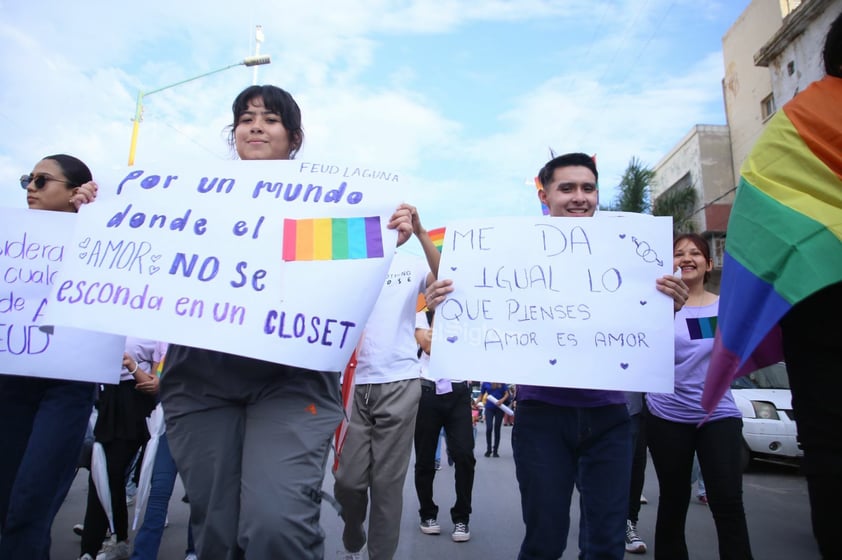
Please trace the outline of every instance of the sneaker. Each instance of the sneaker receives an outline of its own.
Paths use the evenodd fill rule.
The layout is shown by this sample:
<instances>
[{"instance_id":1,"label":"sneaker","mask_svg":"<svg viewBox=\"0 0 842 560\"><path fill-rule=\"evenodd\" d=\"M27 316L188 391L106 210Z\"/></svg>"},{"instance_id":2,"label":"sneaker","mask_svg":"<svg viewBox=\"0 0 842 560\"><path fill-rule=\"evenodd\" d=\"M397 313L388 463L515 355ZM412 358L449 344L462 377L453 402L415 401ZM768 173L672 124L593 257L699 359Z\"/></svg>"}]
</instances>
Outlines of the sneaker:
<instances>
[{"instance_id":1,"label":"sneaker","mask_svg":"<svg viewBox=\"0 0 842 560\"><path fill-rule=\"evenodd\" d=\"M640 500L640 504L648 504L648 501L646 497L642 494L641 493Z\"/></svg>"},{"instance_id":2,"label":"sneaker","mask_svg":"<svg viewBox=\"0 0 842 560\"><path fill-rule=\"evenodd\" d=\"M499 452L494 451L492 454L492 457L497 458L499 458L500 457L498 453Z\"/></svg>"},{"instance_id":3,"label":"sneaker","mask_svg":"<svg viewBox=\"0 0 842 560\"><path fill-rule=\"evenodd\" d=\"M708 505L708 500L706 496L707 495L701 495L697 496L699 502L704 505Z\"/></svg>"},{"instance_id":4,"label":"sneaker","mask_svg":"<svg viewBox=\"0 0 842 560\"><path fill-rule=\"evenodd\" d=\"M436 519L430 518L422 521L420 525L420 529L422 533L432 535L436 535L440 534L441 530L440 526Z\"/></svg>"},{"instance_id":5,"label":"sneaker","mask_svg":"<svg viewBox=\"0 0 842 560\"><path fill-rule=\"evenodd\" d=\"M107 550L97 555L96 560L129 560L131 554L131 550L128 541L118 541L111 547Z\"/></svg>"},{"instance_id":6,"label":"sneaker","mask_svg":"<svg viewBox=\"0 0 842 560\"><path fill-rule=\"evenodd\" d=\"M94 559L91 555L86 553L80 557L79 556L79 560L94 560Z\"/></svg>"},{"instance_id":7,"label":"sneaker","mask_svg":"<svg viewBox=\"0 0 842 560\"><path fill-rule=\"evenodd\" d=\"M442 467L441 466L440 460L436 460L435 463L435 470L437 471L441 470Z\"/></svg>"},{"instance_id":8,"label":"sneaker","mask_svg":"<svg viewBox=\"0 0 842 560\"><path fill-rule=\"evenodd\" d=\"M647 549L645 544L639 536L636 528L636 524L627 519L625 543L625 550L630 553L641 554L645 553Z\"/></svg>"},{"instance_id":9,"label":"sneaker","mask_svg":"<svg viewBox=\"0 0 842 560\"><path fill-rule=\"evenodd\" d=\"M458 522L454 524L454 528L451 536L454 542L466 542L470 540L470 533L469 528L467 523Z\"/></svg>"},{"instance_id":10,"label":"sneaker","mask_svg":"<svg viewBox=\"0 0 842 560\"><path fill-rule=\"evenodd\" d=\"M338 560L363 560L363 553L365 549L365 545L362 549L356 552L350 552L346 550L340 551L338 554Z\"/></svg>"},{"instance_id":11,"label":"sneaker","mask_svg":"<svg viewBox=\"0 0 842 560\"><path fill-rule=\"evenodd\" d=\"M185 560L198 560L198 557L196 553L190 553L186 555Z\"/></svg>"},{"instance_id":12,"label":"sneaker","mask_svg":"<svg viewBox=\"0 0 842 560\"><path fill-rule=\"evenodd\" d=\"M484 455L484 457L490 457L491 455L491 451L486 451Z\"/></svg>"},{"instance_id":13,"label":"sneaker","mask_svg":"<svg viewBox=\"0 0 842 560\"><path fill-rule=\"evenodd\" d=\"M84 528L85 527L81 524L75 524L72 529L72 530L76 535L81 536L82 536Z\"/></svg>"}]
</instances>

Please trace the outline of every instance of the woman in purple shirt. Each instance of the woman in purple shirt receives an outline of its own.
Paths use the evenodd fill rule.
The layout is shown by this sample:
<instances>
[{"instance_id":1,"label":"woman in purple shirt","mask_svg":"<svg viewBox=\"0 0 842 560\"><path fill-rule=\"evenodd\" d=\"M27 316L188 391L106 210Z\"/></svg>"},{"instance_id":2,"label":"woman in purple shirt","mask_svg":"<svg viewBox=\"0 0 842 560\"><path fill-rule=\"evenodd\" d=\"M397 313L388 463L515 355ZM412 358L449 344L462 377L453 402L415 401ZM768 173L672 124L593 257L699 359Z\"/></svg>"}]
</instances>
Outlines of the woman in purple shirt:
<instances>
[{"instance_id":1,"label":"woman in purple shirt","mask_svg":"<svg viewBox=\"0 0 842 560\"><path fill-rule=\"evenodd\" d=\"M674 267L680 270L681 277L690 290L686 304L675 316L675 385L673 394L647 394L648 414L646 427L647 441L659 482L660 495L657 516L654 553L656 559L680 560L689 558L685 538L685 523L691 492L690 483L694 454L697 454L706 485L708 500L717 530L720 559L752 559L742 499L742 473L740 460L742 441L742 418L729 390L709 418L700 403L713 344L718 312L718 296L704 289L712 267L708 243L699 234L685 234L677 237L674 243Z\"/></svg>"}]
</instances>

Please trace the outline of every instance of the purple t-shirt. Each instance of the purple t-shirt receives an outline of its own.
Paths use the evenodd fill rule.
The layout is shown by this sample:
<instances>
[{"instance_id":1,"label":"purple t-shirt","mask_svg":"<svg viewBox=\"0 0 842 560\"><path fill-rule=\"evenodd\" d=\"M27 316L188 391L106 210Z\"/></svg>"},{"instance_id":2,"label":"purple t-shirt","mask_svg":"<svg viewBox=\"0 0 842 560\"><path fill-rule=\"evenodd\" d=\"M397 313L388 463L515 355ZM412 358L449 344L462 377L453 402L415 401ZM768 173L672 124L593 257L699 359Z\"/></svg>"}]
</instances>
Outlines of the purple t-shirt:
<instances>
[{"instance_id":1,"label":"purple t-shirt","mask_svg":"<svg viewBox=\"0 0 842 560\"><path fill-rule=\"evenodd\" d=\"M708 415L701 405L701 399L713 345L718 313L718 299L708 306L694 307L684 306L675 316L675 340L674 393L647 393L646 398L650 412L656 416L670 421L682 423L699 423ZM711 420L742 416L734 401L729 389L709 418Z\"/></svg>"}]
</instances>

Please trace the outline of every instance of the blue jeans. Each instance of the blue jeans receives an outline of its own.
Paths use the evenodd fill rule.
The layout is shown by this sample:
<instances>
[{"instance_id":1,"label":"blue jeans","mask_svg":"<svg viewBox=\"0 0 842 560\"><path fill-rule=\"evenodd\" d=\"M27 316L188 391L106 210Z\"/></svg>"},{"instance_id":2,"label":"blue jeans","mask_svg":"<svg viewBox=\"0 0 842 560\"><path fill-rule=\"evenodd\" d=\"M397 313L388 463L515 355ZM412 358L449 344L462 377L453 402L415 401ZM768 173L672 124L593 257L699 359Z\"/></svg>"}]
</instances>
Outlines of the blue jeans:
<instances>
[{"instance_id":1,"label":"blue jeans","mask_svg":"<svg viewBox=\"0 0 842 560\"><path fill-rule=\"evenodd\" d=\"M90 383L0 375L0 493L0 560L24 558L38 560L49 558L51 525L74 479L83 440L92 409L94 397L94 385Z\"/></svg>"},{"instance_id":2,"label":"blue jeans","mask_svg":"<svg viewBox=\"0 0 842 560\"><path fill-rule=\"evenodd\" d=\"M518 418L513 427L513 450L526 533L518 556L518 560L559 559L566 547L570 523L570 505L574 485L578 485L581 494L582 520L581 558L623 560L625 552L624 544L631 466L631 441L628 410L624 404L587 408L555 406L537 401L526 400L518 403Z\"/></svg>"},{"instance_id":3,"label":"blue jeans","mask_svg":"<svg viewBox=\"0 0 842 560\"><path fill-rule=\"evenodd\" d=\"M131 560L154 560L158 557L158 553L167 516L169 502L172 494L177 473L176 466L169 448L166 432L160 437L152 473L150 491L142 524L135 537L133 552L131 556ZM192 533L188 522L187 547L186 553L194 552Z\"/></svg>"}]
</instances>

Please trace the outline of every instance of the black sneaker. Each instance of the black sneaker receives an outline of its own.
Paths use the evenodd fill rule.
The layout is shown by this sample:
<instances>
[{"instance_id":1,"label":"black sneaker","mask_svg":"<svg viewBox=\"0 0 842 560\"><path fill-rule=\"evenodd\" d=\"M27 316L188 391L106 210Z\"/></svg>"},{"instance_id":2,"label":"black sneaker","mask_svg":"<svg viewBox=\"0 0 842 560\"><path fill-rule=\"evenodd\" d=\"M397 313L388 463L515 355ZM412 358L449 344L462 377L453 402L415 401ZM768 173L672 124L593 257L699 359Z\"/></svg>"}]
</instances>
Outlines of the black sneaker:
<instances>
[{"instance_id":1,"label":"black sneaker","mask_svg":"<svg viewBox=\"0 0 842 560\"><path fill-rule=\"evenodd\" d=\"M436 535L440 534L441 529L436 519L431 518L424 520L420 523L420 529L422 533L430 535Z\"/></svg>"},{"instance_id":2,"label":"black sneaker","mask_svg":"<svg viewBox=\"0 0 842 560\"><path fill-rule=\"evenodd\" d=\"M484 455L486 457L490 457L491 455L491 451L486 451Z\"/></svg>"}]
</instances>

